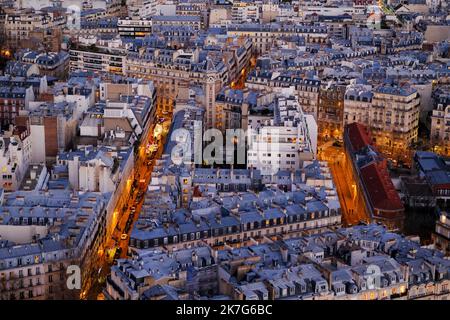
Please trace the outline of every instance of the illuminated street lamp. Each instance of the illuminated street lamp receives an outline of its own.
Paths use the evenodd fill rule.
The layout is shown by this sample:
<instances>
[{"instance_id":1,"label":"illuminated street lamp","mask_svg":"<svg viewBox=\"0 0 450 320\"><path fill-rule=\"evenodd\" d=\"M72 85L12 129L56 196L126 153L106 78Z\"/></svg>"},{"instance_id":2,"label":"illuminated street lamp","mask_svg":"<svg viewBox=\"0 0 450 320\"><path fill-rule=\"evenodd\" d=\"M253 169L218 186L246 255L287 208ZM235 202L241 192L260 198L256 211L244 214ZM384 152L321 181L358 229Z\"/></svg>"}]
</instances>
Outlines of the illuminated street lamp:
<instances>
[{"instance_id":1,"label":"illuminated street lamp","mask_svg":"<svg viewBox=\"0 0 450 320\"><path fill-rule=\"evenodd\" d=\"M11 56L11 51L8 50L8 49L4 49L0 51L0 55L6 58L10 58Z\"/></svg>"}]
</instances>

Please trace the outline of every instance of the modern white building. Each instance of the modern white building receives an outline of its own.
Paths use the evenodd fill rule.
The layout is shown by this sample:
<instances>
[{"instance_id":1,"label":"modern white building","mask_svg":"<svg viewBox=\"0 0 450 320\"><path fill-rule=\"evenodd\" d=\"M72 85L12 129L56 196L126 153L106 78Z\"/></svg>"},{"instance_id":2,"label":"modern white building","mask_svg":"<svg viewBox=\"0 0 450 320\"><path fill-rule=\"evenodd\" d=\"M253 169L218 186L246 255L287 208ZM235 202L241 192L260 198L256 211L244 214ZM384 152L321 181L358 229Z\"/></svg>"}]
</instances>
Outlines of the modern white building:
<instances>
[{"instance_id":1,"label":"modern white building","mask_svg":"<svg viewBox=\"0 0 450 320\"><path fill-rule=\"evenodd\" d=\"M119 35L123 37L143 38L144 37L151 34L152 30L152 22L151 18L146 18L132 19L129 17L125 17L127 18L122 18L118 20L117 27Z\"/></svg>"},{"instance_id":2,"label":"modern white building","mask_svg":"<svg viewBox=\"0 0 450 320\"><path fill-rule=\"evenodd\" d=\"M0 168L1 172L0 177L0 187L7 191L13 191L17 190L26 172L31 159L31 138L28 129L11 135L7 133L0 137Z\"/></svg>"},{"instance_id":3,"label":"modern white building","mask_svg":"<svg viewBox=\"0 0 450 320\"><path fill-rule=\"evenodd\" d=\"M101 40L97 41L97 37L91 36L90 37L81 39L77 46L74 47L69 50L70 58L70 71L74 71L78 70L98 72L108 72L118 74L124 74L124 63L126 56L126 49L121 40L119 39L107 40Z\"/></svg>"},{"instance_id":4,"label":"modern white building","mask_svg":"<svg viewBox=\"0 0 450 320\"><path fill-rule=\"evenodd\" d=\"M259 22L260 15L259 10L259 6L254 3L250 2L234 2L231 11L231 19L233 23L240 23Z\"/></svg>"},{"instance_id":5,"label":"modern white building","mask_svg":"<svg viewBox=\"0 0 450 320\"><path fill-rule=\"evenodd\" d=\"M135 17L144 18L153 16L157 14L157 7L158 1L156 0L130 0L132 1L127 1L128 17Z\"/></svg>"},{"instance_id":6,"label":"modern white building","mask_svg":"<svg viewBox=\"0 0 450 320\"><path fill-rule=\"evenodd\" d=\"M303 161L314 159L317 149L317 127L313 116L305 116L297 100L294 96L283 96L279 95L274 100L274 117L271 119L260 119L259 123L256 121L247 127L252 130L249 135L250 143L247 153L247 167L260 169L262 175L271 175L276 173L280 170L296 170L301 168ZM249 119L249 123L252 117L250 112Z\"/></svg>"}]
</instances>

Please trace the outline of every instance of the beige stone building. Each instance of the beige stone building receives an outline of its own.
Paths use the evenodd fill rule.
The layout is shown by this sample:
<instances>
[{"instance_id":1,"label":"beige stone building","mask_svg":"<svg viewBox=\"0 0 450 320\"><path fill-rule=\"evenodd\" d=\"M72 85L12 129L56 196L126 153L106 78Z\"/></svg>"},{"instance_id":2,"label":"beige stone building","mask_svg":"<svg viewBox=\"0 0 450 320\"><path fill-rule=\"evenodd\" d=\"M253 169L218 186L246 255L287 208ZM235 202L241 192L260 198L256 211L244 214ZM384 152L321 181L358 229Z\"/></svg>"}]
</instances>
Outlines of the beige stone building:
<instances>
[{"instance_id":1,"label":"beige stone building","mask_svg":"<svg viewBox=\"0 0 450 320\"><path fill-rule=\"evenodd\" d=\"M419 119L419 113L420 97L416 89L408 87L401 87L381 86L375 89L372 101L371 120L372 135L378 148L385 154L393 160L407 162L410 157L407 151L413 143L417 142Z\"/></svg>"}]
</instances>

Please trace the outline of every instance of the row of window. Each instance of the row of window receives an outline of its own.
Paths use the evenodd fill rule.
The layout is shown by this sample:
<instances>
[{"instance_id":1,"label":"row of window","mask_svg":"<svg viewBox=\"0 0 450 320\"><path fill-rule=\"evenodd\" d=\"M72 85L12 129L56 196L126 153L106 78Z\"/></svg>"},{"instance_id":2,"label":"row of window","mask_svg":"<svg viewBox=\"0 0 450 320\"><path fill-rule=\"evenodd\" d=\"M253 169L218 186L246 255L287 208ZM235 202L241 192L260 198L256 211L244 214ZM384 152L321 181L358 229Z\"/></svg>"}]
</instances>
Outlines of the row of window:
<instances>
[{"instance_id":1,"label":"row of window","mask_svg":"<svg viewBox=\"0 0 450 320\"><path fill-rule=\"evenodd\" d=\"M286 220L281 217L280 218L251 222L244 224L240 227L235 225L216 229L193 232L169 237L149 239L144 241L133 238L130 239L130 245L139 247L140 248L145 248L171 244L175 244L180 242L184 242L223 236L233 235L238 234L238 239L240 236L239 232L255 230L255 235L252 231L250 237L257 236L261 236L261 229L266 229L266 234L269 234L270 230L269 227L281 226L281 232L284 232L284 225L286 225ZM306 215L298 216L294 215L288 217L289 231L306 229L308 226L307 217ZM327 225L327 222L321 225L320 221L308 221L312 223L312 227L316 228L322 226ZM321 218L329 216L328 212L319 213L318 211L316 218ZM309 218L313 220L315 216L313 212ZM333 215L336 214L336 210L331 210ZM244 233L244 237L247 237L247 233Z\"/></svg>"}]
</instances>

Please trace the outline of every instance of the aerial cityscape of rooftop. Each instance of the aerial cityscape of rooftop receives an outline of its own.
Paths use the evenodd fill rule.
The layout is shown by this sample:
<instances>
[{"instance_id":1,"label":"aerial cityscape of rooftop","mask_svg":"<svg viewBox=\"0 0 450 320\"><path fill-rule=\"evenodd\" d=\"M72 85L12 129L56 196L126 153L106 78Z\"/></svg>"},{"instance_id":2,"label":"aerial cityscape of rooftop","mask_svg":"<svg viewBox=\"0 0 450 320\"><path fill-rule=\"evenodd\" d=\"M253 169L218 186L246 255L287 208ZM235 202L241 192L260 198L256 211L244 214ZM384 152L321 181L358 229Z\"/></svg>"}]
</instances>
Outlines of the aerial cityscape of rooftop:
<instances>
[{"instance_id":1,"label":"aerial cityscape of rooftop","mask_svg":"<svg viewBox=\"0 0 450 320\"><path fill-rule=\"evenodd\" d=\"M201 302L251 300L450 300L450 2L444 0L0 0L0 300L196 300Z\"/></svg>"}]
</instances>

